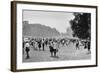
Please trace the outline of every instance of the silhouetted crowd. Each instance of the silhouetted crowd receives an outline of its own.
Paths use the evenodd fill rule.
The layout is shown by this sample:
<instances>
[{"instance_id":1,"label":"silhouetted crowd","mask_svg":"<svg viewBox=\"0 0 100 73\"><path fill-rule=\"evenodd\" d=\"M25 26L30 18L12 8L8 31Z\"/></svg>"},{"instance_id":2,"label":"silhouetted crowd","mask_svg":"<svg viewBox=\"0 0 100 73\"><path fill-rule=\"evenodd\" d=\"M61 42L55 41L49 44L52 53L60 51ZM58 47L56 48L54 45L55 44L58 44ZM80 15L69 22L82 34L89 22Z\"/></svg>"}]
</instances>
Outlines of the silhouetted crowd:
<instances>
[{"instance_id":1,"label":"silhouetted crowd","mask_svg":"<svg viewBox=\"0 0 100 73\"><path fill-rule=\"evenodd\" d=\"M61 38L63 39L59 38L61 39L51 38L27 38L27 41L23 39L23 54L25 50L26 55L26 59L29 59L30 58L29 51L30 53L30 48L33 48L35 52L36 51L45 51L46 50L45 46L48 46L49 48L50 56L53 57L57 57L57 52L59 51L60 47L59 45L66 46L67 46L71 43L75 44L76 49L75 47L76 50L80 49L80 46L84 46L84 49L88 49L89 53L90 51L90 44L91 44L90 40L83 40L75 39L71 39Z\"/></svg>"}]
</instances>

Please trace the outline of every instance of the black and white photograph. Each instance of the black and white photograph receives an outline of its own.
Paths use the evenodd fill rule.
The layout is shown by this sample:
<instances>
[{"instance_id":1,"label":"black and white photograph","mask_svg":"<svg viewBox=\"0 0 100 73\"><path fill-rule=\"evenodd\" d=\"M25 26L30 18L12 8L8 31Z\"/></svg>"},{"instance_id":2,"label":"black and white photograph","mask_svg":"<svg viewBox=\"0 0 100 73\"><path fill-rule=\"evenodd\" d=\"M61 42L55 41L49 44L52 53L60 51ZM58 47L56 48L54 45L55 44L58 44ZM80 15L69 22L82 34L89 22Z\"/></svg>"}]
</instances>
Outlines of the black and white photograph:
<instances>
[{"instance_id":1,"label":"black and white photograph","mask_svg":"<svg viewBox=\"0 0 100 73\"><path fill-rule=\"evenodd\" d=\"M51 11L41 11L27 10L23 10L23 28L22 32L23 38L23 62L38 62L53 61L76 60L84 60L91 59L91 13L73 12L69 12Z\"/></svg>"},{"instance_id":2,"label":"black and white photograph","mask_svg":"<svg viewBox=\"0 0 100 73\"><path fill-rule=\"evenodd\" d=\"M11 25L12 35L11 42L12 40L11 55L11 65L12 71L22 71L39 70L58 69L69 68L73 68L92 67L96 67L97 65L97 6L77 5L63 4L51 3L31 2L23 2L16 1L12 2L12 12Z\"/></svg>"}]
</instances>

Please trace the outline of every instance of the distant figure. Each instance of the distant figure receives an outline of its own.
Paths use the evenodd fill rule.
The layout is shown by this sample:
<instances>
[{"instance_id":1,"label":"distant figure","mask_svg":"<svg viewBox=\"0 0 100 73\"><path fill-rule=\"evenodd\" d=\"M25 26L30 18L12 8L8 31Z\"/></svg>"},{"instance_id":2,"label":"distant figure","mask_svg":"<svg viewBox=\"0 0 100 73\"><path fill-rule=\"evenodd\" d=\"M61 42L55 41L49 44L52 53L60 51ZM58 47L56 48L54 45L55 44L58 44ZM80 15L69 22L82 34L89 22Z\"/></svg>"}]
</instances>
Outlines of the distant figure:
<instances>
[{"instance_id":1,"label":"distant figure","mask_svg":"<svg viewBox=\"0 0 100 73\"><path fill-rule=\"evenodd\" d=\"M23 53L24 55L24 50L25 42L23 40Z\"/></svg>"},{"instance_id":2,"label":"distant figure","mask_svg":"<svg viewBox=\"0 0 100 73\"><path fill-rule=\"evenodd\" d=\"M48 44L48 40L46 40L45 43L46 47Z\"/></svg>"},{"instance_id":3,"label":"distant figure","mask_svg":"<svg viewBox=\"0 0 100 73\"><path fill-rule=\"evenodd\" d=\"M79 49L79 41L77 39L76 44L76 49Z\"/></svg>"},{"instance_id":4,"label":"distant figure","mask_svg":"<svg viewBox=\"0 0 100 73\"><path fill-rule=\"evenodd\" d=\"M84 49L88 48L87 47L87 41L85 41L84 44Z\"/></svg>"},{"instance_id":5,"label":"distant figure","mask_svg":"<svg viewBox=\"0 0 100 73\"><path fill-rule=\"evenodd\" d=\"M34 50L38 50L39 45L38 42L35 41L34 48Z\"/></svg>"},{"instance_id":6,"label":"distant figure","mask_svg":"<svg viewBox=\"0 0 100 73\"><path fill-rule=\"evenodd\" d=\"M29 54L30 48L30 44L27 42L26 41L25 47L26 55L26 59L29 59L30 58Z\"/></svg>"},{"instance_id":7,"label":"distant figure","mask_svg":"<svg viewBox=\"0 0 100 73\"><path fill-rule=\"evenodd\" d=\"M53 45L51 43L49 46L50 49L51 57L53 57L53 50L54 52Z\"/></svg>"},{"instance_id":8,"label":"distant figure","mask_svg":"<svg viewBox=\"0 0 100 73\"><path fill-rule=\"evenodd\" d=\"M64 38L62 41L61 40L63 47L65 43L65 42Z\"/></svg>"},{"instance_id":9,"label":"distant figure","mask_svg":"<svg viewBox=\"0 0 100 73\"><path fill-rule=\"evenodd\" d=\"M38 42L38 46L40 52L41 49L41 42Z\"/></svg>"},{"instance_id":10,"label":"distant figure","mask_svg":"<svg viewBox=\"0 0 100 73\"><path fill-rule=\"evenodd\" d=\"M44 46L44 42L42 43L43 49L43 51L45 51Z\"/></svg>"},{"instance_id":11,"label":"distant figure","mask_svg":"<svg viewBox=\"0 0 100 73\"><path fill-rule=\"evenodd\" d=\"M44 40L42 40L42 45L43 51L45 51L44 46Z\"/></svg>"},{"instance_id":12,"label":"distant figure","mask_svg":"<svg viewBox=\"0 0 100 73\"><path fill-rule=\"evenodd\" d=\"M56 55L58 51L57 43L54 42L54 49L53 47L54 51L54 57L57 57L57 55Z\"/></svg>"},{"instance_id":13,"label":"distant figure","mask_svg":"<svg viewBox=\"0 0 100 73\"><path fill-rule=\"evenodd\" d=\"M90 48L90 41L88 41L88 53L91 53Z\"/></svg>"}]
</instances>

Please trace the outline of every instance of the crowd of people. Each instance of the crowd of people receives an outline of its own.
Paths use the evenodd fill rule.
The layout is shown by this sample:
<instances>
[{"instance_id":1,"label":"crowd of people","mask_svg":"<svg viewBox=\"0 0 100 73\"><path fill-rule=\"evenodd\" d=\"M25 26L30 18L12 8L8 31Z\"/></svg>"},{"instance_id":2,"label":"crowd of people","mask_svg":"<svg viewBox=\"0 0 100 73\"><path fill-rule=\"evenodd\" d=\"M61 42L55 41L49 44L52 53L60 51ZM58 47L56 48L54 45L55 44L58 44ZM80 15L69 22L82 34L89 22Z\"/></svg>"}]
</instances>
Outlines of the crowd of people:
<instances>
[{"instance_id":1,"label":"crowd of people","mask_svg":"<svg viewBox=\"0 0 100 73\"><path fill-rule=\"evenodd\" d=\"M90 51L90 40L85 40L73 39L59 38L61 39L51 38L27 38L27 40L26 42L23 38L23 54L25 50L26 58L27 59L31 58L30 57L30 53L29 55L30 49L31 48L33 48L35 52L36 51L45 51L46 50L45 46L48 46L51 58L52 57L57 57L57 53L61 47L58 45L67 46L71 43L75 44L76 49L75 47L76 50L80 49L80 46L84 46L84 49L88 49L89 53Z\"/></svg>"}]
</instances>

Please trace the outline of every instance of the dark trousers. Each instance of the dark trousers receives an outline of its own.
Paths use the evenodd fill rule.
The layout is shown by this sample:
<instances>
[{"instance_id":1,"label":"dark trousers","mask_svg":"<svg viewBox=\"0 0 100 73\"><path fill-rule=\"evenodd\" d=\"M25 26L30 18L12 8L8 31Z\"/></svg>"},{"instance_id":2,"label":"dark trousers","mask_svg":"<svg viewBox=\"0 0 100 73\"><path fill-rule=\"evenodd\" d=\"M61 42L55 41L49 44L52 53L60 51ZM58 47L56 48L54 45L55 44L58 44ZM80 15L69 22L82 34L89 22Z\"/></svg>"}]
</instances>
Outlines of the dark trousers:
<instances>
[{"instance_id":1,"label":"dark trousers","mask_svg":"<svg viewBox=\"0 0 100 73\"><path fill-rule=\"evenodd\" d=\"M30 50L29 47L26 47L26 59L30 58L29 53Z\"/></svg>"}]
</instances>

